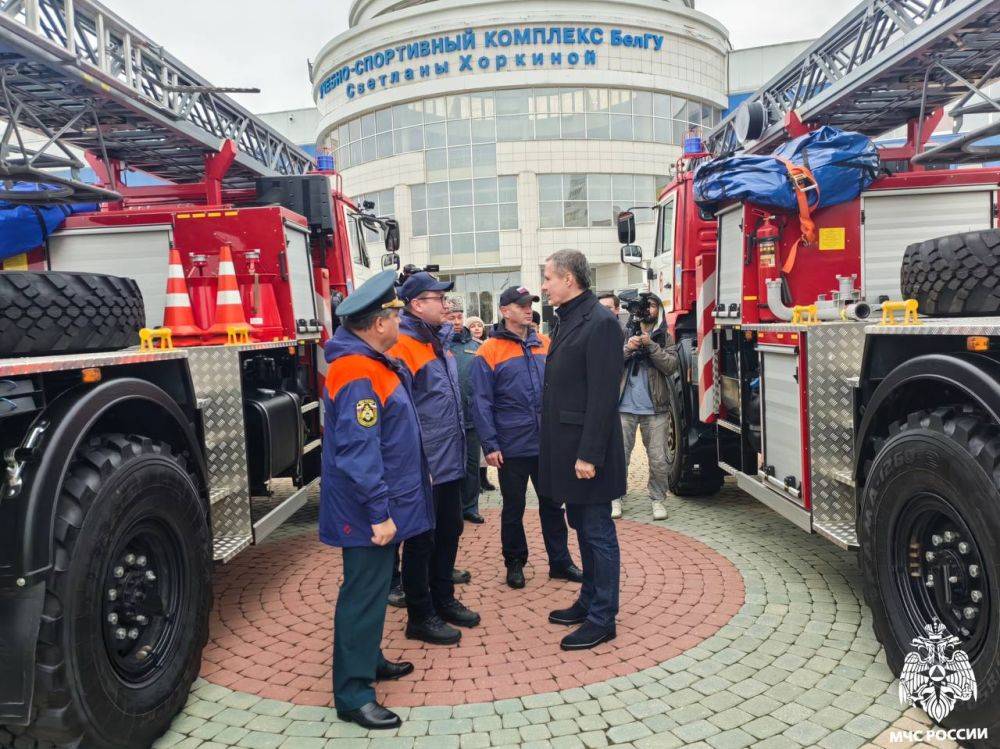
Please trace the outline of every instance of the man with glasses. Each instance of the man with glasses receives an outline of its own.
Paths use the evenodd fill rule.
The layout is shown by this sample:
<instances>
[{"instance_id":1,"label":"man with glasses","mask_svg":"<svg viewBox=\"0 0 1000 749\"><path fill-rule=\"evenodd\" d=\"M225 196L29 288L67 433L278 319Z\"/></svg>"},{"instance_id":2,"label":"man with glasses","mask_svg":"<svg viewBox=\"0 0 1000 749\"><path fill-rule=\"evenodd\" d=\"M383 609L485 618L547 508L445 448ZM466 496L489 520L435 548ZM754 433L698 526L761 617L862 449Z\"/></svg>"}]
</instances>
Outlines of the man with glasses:
<instances>
[{"instance_id":1,"label":"man with glasses","mask_svg":"<svg viewBox=\"0 0 1000 749\"><path fill-rule=\"evenodd\" d=\"M399 288L399 296L406 304L401 320L399 340L388 353L403 362L413 376L413 397L421 428L424 449L431 475L436 524L434 529L408 539L402 552L402 578L408 612L407 637L435 644L455 644L461 639L461 632L449 624L471 628L479 624L480 616L456 600L453 573L462 527L462 485L466 470L466 450L461 391L455 358L447 347L454 328L446 324L449 308L444 295L454 284L439 281L428 272L419 272L408 276Z\"/></svg>"}]
</instances>

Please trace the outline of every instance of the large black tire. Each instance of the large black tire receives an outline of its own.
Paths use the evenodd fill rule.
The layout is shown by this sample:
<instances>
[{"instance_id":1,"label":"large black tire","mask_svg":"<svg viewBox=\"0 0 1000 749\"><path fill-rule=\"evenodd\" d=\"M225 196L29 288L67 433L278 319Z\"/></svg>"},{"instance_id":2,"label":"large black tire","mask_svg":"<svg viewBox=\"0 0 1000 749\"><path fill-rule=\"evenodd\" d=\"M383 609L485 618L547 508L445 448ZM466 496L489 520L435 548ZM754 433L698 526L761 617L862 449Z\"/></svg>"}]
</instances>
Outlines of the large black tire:
<instances>
[{"instance_id":1,"label":"large black tire","mask_svg":"<svg viewBox=\"0 0 1000 749\"><path fill-rule=\"evenodd\" d=\"M668 472L668 486L673 494L683 497L712 495L718 492L723 485L724 473L718 466L714 446L697 423L688 416L683 397L681 377L679 373L668 378L670 402L667 427L666 452Z\"/></svg>"},{"instance_id":2,"label":"large black tire","mask_svg":"<svg viewBox=\"0 0 1000 749\"><path fill-rule=\"evenodd\" d=\"M184 704L200 666L202 650L207 640L211 595L212 556L207 512L184 462L165 445L143 437L110 434L90 439L76 456L64 482L55 525L55 567L48 580L36 661L36 679L32 721L28 727L7 727L18 747L86 747L90 749L136 749L150 746L165 730ZM118 627L129 634L120 638ZM112 600L110 589L119 591Z\"/></svg>"},{"instance_id":3,"label":"large black tire","mask_svg":"<svg viewBox=\"0 0 1000 749\"><path fill-rule=\"evenodd\" d=\"M899 676L907 655L915 650L911 639L926 635L924 628L936 616L961 642L971 661L978 685L978 700L958 703L941 722L947 728L987 728L989 737L986 742L968 741L966 745L1000 747L1000 428L980 413L964 406L911 413L906 419L892 424L867 470L858 521L859 561L863 574L864 595L872 613L875 634L885 648L888 665Z\"/></svg>"},{"instance_id":4,"label":"large black tire","mask_svg":"<svg viewBox=\"0 0 1000 749\"><path fill-rule=\"evenodd\" d=\"M932 316L960 316L993 315L1000 313L1000 229L991 229L945 236L909 245L904 254L901 269L901 288L904 299L912 298L918 300L920 312Z\"/></svg>"},{"instance_id":5,"label":"large black tire","mask_svg":"<svg viewBox=\"0 0 1000 749\"><path fill-rule=\"evenodd\" d=\"M68 354L122 349L138 343L138 332L145 324L143 298L134 279L95 274L55 272L0 271L0 357L48 354Z\"/></svg>"}]
</instances>

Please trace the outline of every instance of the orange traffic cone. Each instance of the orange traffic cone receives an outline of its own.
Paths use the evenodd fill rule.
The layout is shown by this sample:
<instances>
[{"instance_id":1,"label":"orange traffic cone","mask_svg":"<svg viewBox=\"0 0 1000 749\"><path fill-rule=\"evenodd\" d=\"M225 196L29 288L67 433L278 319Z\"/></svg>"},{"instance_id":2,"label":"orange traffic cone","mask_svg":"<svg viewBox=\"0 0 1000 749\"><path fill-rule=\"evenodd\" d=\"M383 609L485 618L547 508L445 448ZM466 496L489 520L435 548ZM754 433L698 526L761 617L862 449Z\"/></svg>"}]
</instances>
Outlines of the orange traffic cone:
<instances>
[{"instance_id":1,"label":"orange traffic cone","mask_svg":"<svg viewBox=\"0 0 1000 749\"><path fill-rule=\"evenodd\" d=\"M204 332L195 321L179 251L171 247L169 257L167 289L163 321L163 326L170 329L172 338L183 346L201 345L200 337Z\"/></svg>"},{"instance_id":2,"label":"orange traffic cone","mask_svg":"<svg viewBox=\"0 0 1000 749\"><path fill-rule=\"evenodd\" d=\"M224 342L228 339L230 331L235 327L242 329L250 329L245 317L231 251L229 245L223 245L220 249L218 271L218 282L215 319L213 325L205 332L211 336L214 343Z\"/></svg>"}]
</instances>

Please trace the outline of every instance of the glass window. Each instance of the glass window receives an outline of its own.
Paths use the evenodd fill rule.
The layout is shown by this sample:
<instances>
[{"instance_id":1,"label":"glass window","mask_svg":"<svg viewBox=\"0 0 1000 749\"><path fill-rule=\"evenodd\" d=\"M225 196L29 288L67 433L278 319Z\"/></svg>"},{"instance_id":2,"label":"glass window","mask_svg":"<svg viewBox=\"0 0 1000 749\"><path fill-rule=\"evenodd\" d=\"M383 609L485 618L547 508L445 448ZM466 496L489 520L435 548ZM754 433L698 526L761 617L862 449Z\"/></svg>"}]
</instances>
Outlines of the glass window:
<instances>
[{"instance_id":1,"label":"glass window","mask_svg":"<svg viewBox=\"0 0 1000 749\"><path fill-rule=\"evenodd\" d=\"M393 137L391 132L384 132L378 134L376 138L377 146L377 158L385 158L393 155Z\"/></svg>"},{"instance_id":2,"label":"glass window","mask_svg":"<svg viewBox=\"0 0 1000 749\"><path fill-rule=\"evenodd\" d=\"M439 122L424 125L424 148L441 148L447 146L447 123L443 122Z\"/></svg>"},{"instance_id":3,"label":"glass window","mask_svg":"<svg viewBox=\"0 0 1000 749\"><path fill-rule=\"evenodd\" d=\"M498 182L499 196L499 202L504 203L516 203L517 199L517 178L513 176L504 176L499 178Z\"/></svg>"},{"instance_id":4,"label":"glass window","mask_svg":"<svg viewBox=\"0 0 1000 749\"><path fill-rule=\"evenodd\" d=\"M477 119L471 120L471 137L473 143L490 143L495 142L496 136L495 119L490 118L488 119Z\"/></svg>"},{"instance_id":5,"label":"glass window","mask_svg":"<svg viewBox=\"0 0 1000 749\"><path fill-rule=\"evenodd\" d=\"M560 109L559 105L560 89L534 89L534 112L537 114L558 114Z\"/></svg>"},{"instance_id":6,"label":"glass window","mask_svg":"<svg viewBox=\"0 0 1000 749\"><path fill-rule=\"evenodd\" d=\"M475 229L475 220L478 216L478 209L477 207L475 217L473 207L459 207L451 209L451 230L454 233L471 232Z\"/></svg>"},{"instance_id":7,"label":"glass window","mask_svg":"<svg viewBox=\"0 0 1000 749\"><path fill-rule=\"evenodd\" d=\"M355 164L363 163L363 155L361 141L356 141L351 144L351 162Z\"/></svg>"},{"instance_id":8,"label":"glass window","mask_svg":"<svg viewBox=\"0 0 1000 749\"><path fill-rule=\"evenodd\" d=\"M649 142L653 140L652 127L652 118L648 116L633 116L634 130L634 140L645 142Z\"/></svg>"},{"instance_id":9,"label":"glass window","mask_svg":"<svg viewBox=\"0 0 1000 749\"><path fill-rule=\"evenodd\" d=\"M438 98L425 100L424 105L423 120L425 123L445 121L447 115L446 99L443 96Z\"/></svg>"},{"instance_id":10,"label":"glass window","mask_svg":"<svg viewBox=\"0 0 1000 749\"><path fill-rule=\"evenodd\" d=\"M618 114L631 114L632 110L632 102L633 94L630 90L612 89L610 92L610 112Z\"/></svg>"},{"instance_id":11,"label":"glass window","mask_svg":"<svg viewBox=\"0 0 1000 749\"><path fill-rule=\"evenodd\" d=\"M496 176L497 171L496 148L494 143L477 145L472 147L472 157L475 177Z\"/></svg>"},{"instance_id":12,"label":"glass window","mask_svg":"<svg viewBox=\"0 0 1000 749\"><path fill-rule=\"evenodd\" d=\"M588 223L587 201L566 201L563 205L564 225L567 227L586 227Z\"/></svg>"},{"instance_id":13,"label":"glass window","mask_svg":"<svg viewBox=\"0 0 1000 749\"><path fill-rule=\"evenodd\" d=\"M350 140L352 142L359 140L361 136L361 124L360 119L357 118L350 121L348 125Z\"/></svg>"},{"instance_id":14,"label":"glass window","mask_svg":"<svg viewBox=\"0 0 1000 749\"><path fill-rule=\"evenodd\" d=\"M538 140L555 140L560 138L560 118L558 114L534 114L535 138Z\"/></svg>"},{"instance_id":15,"label":"glass window","mask_svg":"<svg viewBox=\"0 0 1000 749\"><path fill-rule=\"evenodd\" d=\"M404 153L423 149L422 128L419 126L394 131L394 141L397 153Z\"/></svg>"},{"instance_id":16,"label":"glass window","mask_svg":"<svg viewBox=\"0 0 1000 749\"><path fill-rule=\"evenodd\" d=\"M435 263L449 263L451 258L451 239L449 235L445 234L444 235L430 236L428 241L430 260Z\"/></svg>"},{"instance_id":17,"label":"glass window","mask_svg":"<svg viewBox=\"0 0 1000 749\"><path fill-rule=\"evenodd\" d=\"M427 207L426 200L426 195L427 193L426 186L421 184L422 185L414 185L410 187L411 207L414 210L422 210Z\"/></svg>"},{"instance_id":18,"label":"glass window","mask_svg":"<svg viewBox=\"0 0 1000 749\"><path fill-rule=\"evenodd\" d=\"M477 205L475 209L475 227L476 231L495 231L499 229L498 212L497 204L489 205Z\"/></svg>"},{"instance_id":19,"label":"glass window","mask_svg":"<svg viewBox=\"0 0 1000 749\"><path fill-rule=\"evenodd\" d=\"M608 112L609 101L607 89L595 88L590 88L585 90L585 104L587 112L602 113Z\"/></svg>"},{"instance_id":20,"label":"glass window","mask_svg":"<svg viewBox=\"0 0 1000 749\"><path fill-rule=\"evenodd\" d=\"M392 120L391 109L386 108L377 111L375 114L376 118L376 131L380 133L391 131L392 127Z\"/></svg>"},{"instance_id":21,"label":"glass window","mask_svg":"<svg viewBox=\"0 0 1000 749\"><path fill-rule=\"evenodd\" d=\"M431 209L427 211L428 230L429 234L447 234L449 231L449 218L447 209L442 208L440 209Z\"/></svg>"},{"instance_id":22,"label":"glass window","mask_svg":"<svg viewBox=\"0 0 1000 749\"><path fill-rule=\"evenodd\" d=\"M659 212L659 223L657 233L657 240L655 246L655 254L657 256L669 251L673 245L673 219L675 206L675 202L672 200L663 205Z\"/></svg>"},{"instance_id":23,"label":"glass window","mask_svg":"<svg viewBox=\"0 0 1000 749\"><path fill-rule=\"evenodd\" d=\"M587 175L579 174L565 175L564 186L565 190L564 197L568 200L587 200Z\"/></svg>"},{"instance_id":24,"label":"glass window","mask_svg":"<svg viewBox=\"0 0 1000 749\"><path fill-rule=\"evenodd\" d=\"M610 120L610 138L613 140L619 140L628 141L633 139L633 121L631 115L611 115Z\"/></svg>"},{"instance_id":25,"label":"glass window","mask_svg":"<svg viewBox=\"0 0 1000 749\"><path fill-rule=\"evenodd\" d=\"M531 91L528 89L511 89L497 91L495 96L496 115L528 114L530 111Z\"/></svg>"},{"instance_id":26,"label":"glass window","mask_svg":"<svg viewBox=\"0 0 1000 749\"><path fill-rule=\"evenodd\" d=\"M545 174L538 176L539 192L540 201L559 200L563 199L562 183L562 175Z\"/></svg>"},{"instance_id":27,"label":"glass window","mask_svg":"<svg viewBox=\"0 0 1000 749\"><path fill-rule=\"evenodd\" d=\"M461 146L470 144L470 120L455 120L447 123L448 141L448 146Z\"/></svg>"},{"instance_id":28,"label":"glass window","mask_svg":"<svg viewBox=\"0 0 1000 749\"><path fill-rule=\"evenodd\" d=\"M472 177L472 155L471 148L467 146L448 147L448 175L452 178L463 179Z\"/></svg>"},{"instance_id":29,"label":"glass window","mask_svg":"<svg viewBox=\"0 0 1000 749\"><path fill-rule=\"evenodd\" d=\"M589 202L590 227L610 227L612 224L612 204L609 199L608 201L593 201Z\"/></svg>"},{"instance_id":30,"label":"glass window","mask_svg":"<svg viewBox=\"0 0 1000 749\"><path fill-rule=\"evenodd\" d=\"M612 189L613 201L625 204L631 204L634 197L633 179L631 175L612 175Z\"/></svg>"},{"instance_id":31,"label":"glass window","mask_svg":"<svg viewBox=\"0 0 1000 749\"><path fill-rule=\"evenodd\" d=\"M540 203L540 228L559 228L563 226L563 205L562 201L545 201Z\"/></svg>"},{"instance_id":32,"label":"glass window","mask_svg":"<svg viewBox=\"0 0 1000 749\"><path fill-rule=\"evenodd\" d=\"M667 119L654 118L653 123L653 131L654 141L658 143L667 144L672 142L672 121Z\"/></svg>"},{"instance_id":33,"label":"glass window","mask_svg":"<svg viewBox=\"0 0 1000 749\"><path fill-rule=\"evenodd\" d=\"M499 227L501 230L518 229L518 224L517 205L513 203L508 204L499 204Z\"/></svg>"},{"instance_id":34,"label":"glass window","mask_svg":"<svg viewBox=\"0 0 1000 749\"><path fill-rule=\"evenodd\" d=\"M476 249L482 252L498 252L500 247L500 242L499 233L495 231L490 231L486 232L476 232Z\"/></svg>"},{"instance_id":35,"label":"glass window","mask_svg":"<svg viewBox=\"0 0 1000 749\"><path fill-rule=\"evenodd\" d=\"M376 141L375 137L369 137L362 140L362 157L365 162L376 159Z\"/></svg>"},{"instance_id":36,"label":"glass window","mask_svg":"<svg viewBox=\"0 0 1000 749\"><path fill-rule=\"evenodd\" d=\"M659 93L653 93L653 115L656 117L667 118L671 118L671 110L670 95Z\"/></svg>"},{"instance_id":37,"label":"glass window","mask_svg":"<svg viewBox=\"0 0 1000 749\"><path fill-rule=\"evenodd\" d=\"M471 117L475 118L494 117L496 113L495 108L494 96L493 92L479 92L471 94Z\"/></svg>"},{"instance_id":38,"label":"glass window","mask_svg":"<svg viewBox=\"0 0 1000 749\"><path fill-rule=\"evenodd\" d=\"M449 171L448 166L448 153L446 149L442 148L438 148L425 151L425 177L428 182L434 182L447 179Z\"/></svg>"},{"instance_id":39,"label":"glass window","mask_svg":"<svg viewBox=\"0 0 1000 749\"><path fill-rule=\"evenodd\" d=\"M491 203L494 204L498 202L497 180L492 178L482 178L474 180L474 187L475 203L478 205Z\"/></svg>"},{"instance_id":40,"label":"glass window","mask_svg":"<svg viewBox=\"0 0 1000 749\"><path fill-rule=\"evenodd\" d=\"M473 204L473 195L472 180L457 180L450 183L450 201L452 206L464 206Z\"/></svg>"},{"instance_id":41,"label":"glass window","mask_svg":"<svg viewBox=\"0 0 1000 749\"><path fill-rule=\"evenodd\" d=\"M481 314L480 315L486 325L491 325L494 321L493 296L489 291L484 291L479 293L479 306Z\"/></svg>"},{"instance_id":42,"label":"glass window","mask_svg":"<svg viewBox=\"0 0 1000 749\"><path fill-rule=\"evenodd\" d=\"M447 206L449 201L448 186L448 182L438 182L426 185L427 193L427 208L438 208L442 206Z\"/></svg>"},{"instance_id":43,"label":"glass window","mask_svg":"<svg viewBox=\"0 0 1000 749\"><path fill-rule=\"evenodd\" d=\"M652 93L648 91L635 91L633 94L633 114L637 115L652 116Z\"/></svg>"},{"instance_id":44,"label":"glass window","mask_svg":"<svg viewBox=\"0 0 1000 749\"><path fill-rule=\"evenodd\" d=\"M586 139L586 120L584 114L563 114L561 117L562 139Z\"/></svg>"},{"instance_id":45,"label":"glass window","mask_svg":"<svg viewBox=\"0 0 1000 749\"><path fill-rule=\"evenodd\" d=\"M392 110L393 121L395 130L414 125L418 125L422 123L422 109L418 103L413 103L394 106Z\"/></svg>"},{"instance_id":46,"label":"glass window","mask_svg":"<svg viewBox=\"0 0 1000 749\"><path fill-rule=\"evenodd\" d=\"M467 119L471 116L470 99L468 95L460 95L456 96L449 96L446 101L447 109L447 115L449 119Z\"/></svg>"},{"instance_id":47,"label":"glass window","mask_svg":"<svg viewBox=\"0 0 1000 749\"><path fill-rule=\"evenodd\" d=\"M646 175L636 175L634 179L635 193L635 199L637 203L644 204L653 204L656 200L655 177Z\"/></svg>"},{"instance_id":48,"label":"glass window","mask_svg":"<svg viewBox=\"0 0 1000 749\"><path fill-rule=\"evenodd\" d=\"M469 265L473 263L476 246L474 233L467 233L453 234L451 240L453 258L451 262L457 265Z\"/></svg>"},{"instance_id":49,"label":"glass window","mask_svg":"<svg viewBox=\"0 0 1000 749\"><path fill-rule=\"evenodd\" d=\"M563 89L560 95L560 104L562 113L581 113L586 111L586 91L582 89Z\"/></svg>"},{"instance_id":50,"label":"glass window","mask_svg":"<svg viewBox=\"0 0 1000 749\"><path fill-rule=\"evenodd\" d=\"M526 114L517 114L519 115L497 116L496 121L498 142L521 141L532 139L532 123L530 117Z\"/></svg>"},{"instance_id":51,"label":"glass window","mask_svg":"<svg viewBox=\"0 0 1000 749\"><path fill-rule=\"evenodd\" d=\"M412 212L412 220L413 236L425 236L427 233L427 216L426 211L421 210Z\"/></svg>"},{"instance_id":52,"label":"glass window","mask_svg":"<svg viewBox=\"0 0 1000 749\"><path fill-rule=\"evenodd\" d=\"M610 135L609 115L605 113L587 113L586 120L587 131L586 135L588 139L608 139Z\"/></svg>"},{"instance_id":53,"label":"glass window","mask_svg":"<svg viewBox=\"0 0 1000 749\"><path fill-rule=\"evenodd\" d=\"M366 137L374 135L376 131L375 121L375 117L374 113L365 114L361 119L361 133L362 137Z\"/></svg>"},{"instance_id":54,"label":"glass window","mask_svg":"<svg viewBox=\"0 0 1000 749\"><path fill-rule=\"evenodd\" d=\"M587 196L589 200L610 200L612 193L612 180L610 175L591 174L587 176Z\"/></svg>"}]
</instances>

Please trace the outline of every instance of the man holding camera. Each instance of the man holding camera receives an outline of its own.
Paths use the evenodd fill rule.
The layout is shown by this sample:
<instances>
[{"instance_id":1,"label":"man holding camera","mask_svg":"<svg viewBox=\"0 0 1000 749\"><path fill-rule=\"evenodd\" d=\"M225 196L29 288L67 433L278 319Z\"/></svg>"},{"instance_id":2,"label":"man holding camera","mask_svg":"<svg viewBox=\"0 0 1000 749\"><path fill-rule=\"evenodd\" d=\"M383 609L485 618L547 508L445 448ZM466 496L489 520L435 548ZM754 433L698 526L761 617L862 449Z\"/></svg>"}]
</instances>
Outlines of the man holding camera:
<instances>
[{"instance_id":1,"label":"man holding camera","mask_svg":"<svg viewBox=\"0 0 1000 749\"><path fill-rule=\"evenodd\" d=\"M625 366L620 387L619 412L622 424L626 459L630 460L637 430L641 431L648 458L649 472L648 490L651 500L654 520L664 520L667 516L664 500L668 491L667 443L670 377L678 369L678 358L672 347L668 346L666 328L662 313L662 301L653 293L642 293L630 298L623 298L630 315L626 329ZM621 518L621 499L612 502L612 517Z\"/></svg>"}]
</instances>

